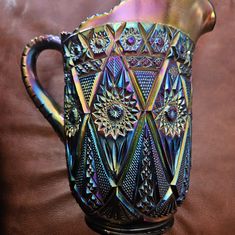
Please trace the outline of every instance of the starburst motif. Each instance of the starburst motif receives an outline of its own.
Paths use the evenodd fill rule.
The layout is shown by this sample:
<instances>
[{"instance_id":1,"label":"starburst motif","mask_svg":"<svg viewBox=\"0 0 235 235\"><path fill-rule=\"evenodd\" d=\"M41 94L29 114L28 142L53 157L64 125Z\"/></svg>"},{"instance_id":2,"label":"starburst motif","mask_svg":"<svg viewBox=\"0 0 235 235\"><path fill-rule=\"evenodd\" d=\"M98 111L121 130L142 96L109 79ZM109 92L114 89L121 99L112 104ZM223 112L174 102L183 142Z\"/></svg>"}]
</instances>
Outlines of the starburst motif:
<instances>
[{"instance_id":1,"label":"starburst motif","mask_svg":"<svg viewBox=\"0 0 235 235\"><path fill-rule=\"evenodd\" d=\"M182 89L177 92L176 92L172 89L170 93L164 100L159 102L163 104L161 105L154 110L154 113L158 116L156 116L155 120L159 128L165 135L173 137L178 136L180 136L183 131L184 131L186 122L187 121L188 113L185 100Z\"/></svg>"},{"instance_id":2,"label":"starburst motif","mask_svg":"<svg viewBox=\"0 0 235 235\"><path fill-rule=\"evenodd\" d=\"M164 27L158 26L158 27L154 32L149 41L151 46L153 49L155 53L166 53L170 47L170 42L169 38L168 33Z\"/></svg>"},{"instance_id":3,"label":"starburst motif","mask_svg":"<svg viewBox=\"0 0 235 235\"><path fill-rule=\"evenodd\" d=\"M84 50L82 46L79 42L77 43L72 42L69 46L70 55L69 56L71 60L72 58L73 62L74 62L78 61L81 57L84 51Z\"/></svg>"},{"instance_id":4,"label":"starburst motif","mask_svg":"<svg viewBox=\"0 0 235 235\"><path fill-rule=\"evenodd\" d=\"M106 32L107 31L100 31L98 32L93 34L93 36L90 42L90 46L93 52L96 54L104 53L108 47L110 43L110 40Z\"/></svg>"},{"instance_id":5,"label":"starburst motif","mask_svg":"<svg viewBox=\"0 0 235 235\"><path fill-rule=\"evenodd\" d=\"M68 98L66 95L65 97L65 132L68 137L73 137L80 128L81 122L81 117L77 107L77 103L71 98Z\"/></svg>"},{"instance_id":6,"label":"starburst motif","mask_svg":"<svg viewBox=\"0 0 235 235\"><path fill-rule=\"evenodd\" d=\"M120 42L122 46L125 51L137 51L139 48L142 42L142 38L138 29L136 28L130 27L132 28L126 28L123 33L120 39Z\"/></svg>"},{"instance_id":7,"label":"starburst motif","mask_svg":"<svg viewBox=\"0 0 235 235\"><path fill-rule=\"evenodd\" d=\"M98 127L98 131L102 131L106 137L110 135L116 140L118 136L125 136L128 132L133 130L134 126L137 121L138 113L139 112L136 106L137 102L133 97L133 93L130 92L125 89L121 88L113 87L108 89L102 86L102 94L97 95L96 103L94 105L94 111L93 115L95 118L95 123Z\"/></svg>"}]
</instances>

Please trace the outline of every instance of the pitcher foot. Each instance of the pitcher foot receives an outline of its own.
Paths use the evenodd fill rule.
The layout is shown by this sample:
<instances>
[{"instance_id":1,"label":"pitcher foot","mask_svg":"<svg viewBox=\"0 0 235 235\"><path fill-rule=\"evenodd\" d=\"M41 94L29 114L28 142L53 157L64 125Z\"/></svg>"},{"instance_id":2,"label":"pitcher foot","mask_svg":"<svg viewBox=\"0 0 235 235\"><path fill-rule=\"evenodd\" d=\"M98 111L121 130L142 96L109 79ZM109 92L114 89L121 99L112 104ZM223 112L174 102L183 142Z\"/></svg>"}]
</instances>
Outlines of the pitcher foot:
<instances>
[{"instance_id":1,"label":"pitcher foot","mask_svg":"<svg viewBox=\"0 0 235 235\"><path fill-rule=\"evenodd\" d=\"M172 217L167 220L161 222L155 223L139 223L127 225L120 226L112 224L108 224L107 222L97 220L90 217L86 217L85 219L87 224L91 229L100 234L105 235L123 235L127 234L146 235L161 235L163 234L173 226L174 222L174 217Z\"/></svg>"}]
</instances>

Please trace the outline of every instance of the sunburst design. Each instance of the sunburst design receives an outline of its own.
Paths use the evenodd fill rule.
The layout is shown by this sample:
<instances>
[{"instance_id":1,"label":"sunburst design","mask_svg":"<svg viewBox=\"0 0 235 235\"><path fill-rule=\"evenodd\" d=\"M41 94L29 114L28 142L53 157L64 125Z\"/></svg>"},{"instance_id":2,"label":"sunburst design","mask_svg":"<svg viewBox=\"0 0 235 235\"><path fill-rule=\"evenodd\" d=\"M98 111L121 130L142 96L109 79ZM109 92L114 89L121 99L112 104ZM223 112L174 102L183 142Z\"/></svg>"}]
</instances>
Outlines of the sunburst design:
<instances>
[{"instance_id":1,"label":"sunburst design","mask_svg":"<svg viewBox=\"0 0 235 235\"><path fill-rule=\"evenodd\" d=\"M98 32L93 34L93 36L90 42L90 44L92 51L96 54L104 53L108 47L110 43L110 40L106 32L107 31L100 31Z\"/></svg>"},{"instance_id":2,"label":"sunburst design","mask_svg":"<svg viewBox=\"0 0 235 235\"><path fill-rule=\"evenodd\" d=\"M70 59L72 59L72 61L76 63L81 57L84 52L84 49L80 43L81 42L72 42L71 44L70 42L69 49L70 54L69 55Z\"/></svg>"},{"instance_id":3,"label":"sunburst design","mask_svg":"<svg viewBox=\"0 0 235 235\"><path fill-rule=\"evenodd\" d=\"M75 136L76 132L80 129L81 121L81 117L77 107L77 103L72 99L65 96L65 132L68 137L70 137Z\"/></svg>"},{"instance_id":4,"label":"sunburst design","mask_svg":"<svg viewBox=\"0 0 235 235\"><path fill-rule=\"evenodd\" d=\"M185 100L182 89L176 93L173 89L172 89L169 95L164 99L164 104L159 108L155 108L154 113L158 115L155 119L155 120L159 128L165 135L173 137L178 136L180 136L183 131L184 131L186 122L187 121L188 113Z\"/></svg>"},{"instance_id":5,"label":"sunburst design","mask_svg":"<svg viewBox=\"0 0 235 235\"><path fill-rule=\"evenodd\" d=\"M125 51L137 51L139 48L142 42L142 38L140 33L138 29L136 28L130 27L132 28L126 28L122 34L121 39L120 37L120 42L122 46Z\"/></svg>"},{"instance_id":6,"label":"sunburst design","mask_svg":"<svg viewBox=\"0 0 235 235\"><path fill-rule=\"evenodd\" d=\"M110 135L115 139L119 136L125 136L128 132L133 130L134 126L138 119L138 110L136 106L137 102L133 97L133 93L130 92L125 89L121 88L113 87L108 89L102 85L102 94L97 95L96 103L94 105L94 111L93 115L95 118L95 122L98 127L98 131L102 131L106 137Z\"/></svg>"},{"instance_id":7,"label":"sunburst design","mask_svg":"<svg viewBox=\"0 0 235 235\"><path fill-rule=\"evenodd\" d=\"M155 53L166 53L170 47L170 42L169 37L167 31L165 27L159 25L152 35L149 41Z\"/></svg>"}]
</instances>

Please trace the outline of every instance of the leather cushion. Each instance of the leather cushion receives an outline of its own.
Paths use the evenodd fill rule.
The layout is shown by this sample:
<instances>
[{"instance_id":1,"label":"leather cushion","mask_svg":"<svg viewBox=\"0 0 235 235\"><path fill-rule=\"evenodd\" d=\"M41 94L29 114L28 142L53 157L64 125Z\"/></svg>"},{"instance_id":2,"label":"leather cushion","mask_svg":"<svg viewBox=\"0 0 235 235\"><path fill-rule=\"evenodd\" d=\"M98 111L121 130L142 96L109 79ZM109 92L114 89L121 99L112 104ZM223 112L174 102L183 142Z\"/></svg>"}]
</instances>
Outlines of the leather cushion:
<instances>
[{"instance_id":1,"label":"leather cushion","mask_svg":"<svg viewBox=\"0 0 235 235\"><path fill-rule=\"evenodd\" d=\"M21 80L20 69L20 58L23 47L31 38L43 34L57 34L65 30L71 31L78 26L81 21L94 13L107 11L119 1L65 0L50 1L42 0L1 0L0 5L0 105L0 164L1 234L26 235L30 234L41 235L83 234L90 235L95 234L85 225L83 213L71 195L67 175L64 147L48 123L35 108L27 94ZM187 199L176 215L175 225L168 235L198 235L233 234L235 230L234 197L235 192L234 181L235 166L234 161L235 146L234 142L235 136L235 94L234 90L235 84L234 76L235 72L234 59L235 46L234 42L235 20L235 5L233 0L220 1L212 0L216 8L218 20L215 30L211 33L206 35L198 42L193 65L194 86L193 123L193 167L191 177L191 187ZM62 59L58 53L46 52L39 58L39 75L45 88L62 104L63 84L63 76Z\"/></svg>"}]
</instances>

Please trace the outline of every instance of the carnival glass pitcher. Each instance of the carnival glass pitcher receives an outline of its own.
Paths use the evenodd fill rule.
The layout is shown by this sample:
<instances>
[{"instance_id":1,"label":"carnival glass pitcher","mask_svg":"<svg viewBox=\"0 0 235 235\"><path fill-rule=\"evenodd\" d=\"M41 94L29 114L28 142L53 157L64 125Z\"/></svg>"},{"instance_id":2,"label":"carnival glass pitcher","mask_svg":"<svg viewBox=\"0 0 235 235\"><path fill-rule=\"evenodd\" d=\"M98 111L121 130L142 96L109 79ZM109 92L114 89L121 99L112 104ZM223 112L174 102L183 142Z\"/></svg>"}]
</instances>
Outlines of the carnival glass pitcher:
<instances>
[{"instance_id":1,"label":"carnival glass pitcher","mask_svg":"<svg viewBox=\"0 0 235 235\"><path fill-rule=\"evenodd\" d=\"M173 218L177 208L184 200L189 187L189 182L191 163L192 111L192 56L198 38L204 33L212 30L215 24L215 12L209 0L125 0L108 13L91 17L84 22L72 33L62 33L61 37L49 35L36 38L25 47L22 59L22 75L27 90L36 105L57 132L65 145L70 185L74 196L86 215L86 222L93 229L102 234L161 234L173 225ZM64 59L65 88L64 99L64 109L60 108L56 103L43 89L38 80L36 73L36 63L38 55L45 49L54 49L60 51Z\"/></svg>"}]
</instances>

